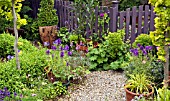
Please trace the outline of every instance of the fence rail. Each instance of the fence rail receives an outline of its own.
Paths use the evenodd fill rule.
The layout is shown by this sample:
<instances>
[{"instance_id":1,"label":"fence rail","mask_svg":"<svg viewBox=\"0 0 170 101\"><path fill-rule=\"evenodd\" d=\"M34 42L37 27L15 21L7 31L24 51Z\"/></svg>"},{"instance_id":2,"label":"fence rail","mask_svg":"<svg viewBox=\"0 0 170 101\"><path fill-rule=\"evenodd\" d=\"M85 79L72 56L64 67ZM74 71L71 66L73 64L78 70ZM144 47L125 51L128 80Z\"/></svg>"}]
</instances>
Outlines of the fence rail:
<instances>
[{"instance_id":1,"label":"fence rail","mask_svg":"<svg viewBox=\"0 0 170 101\"><path fill-rule=\"evenodd\" d=\"M129 8L125 10L127 11L118 11L118 4L113 4L113 7L108 7L104 6L100 7L96 7L94 11L95 11L95 15L97 19L98 18L100 13L107 13L109 16L110 20L108 24L105 24L105 28L109 28L110 33L111 32L115 32L119 29L124 29L126 33L125 38L125 40L130 39L132 43L139 34L144 33L148 34L150 31L154 31L155 30L154 25L154 19L155 17L154 8L148 5L142 5L138 7L136 7L136 6L131 9ZM66 26L73 30L76 29L77 25L77 18L75 15L76 12L71 12L74 7L73 8L71 4L74 3L69 1L55 0L55 8L57 9L57 13L59 17L59 27L63 27ZM105 29L101 29L102 28L98 26L98 20L96 19L94 26L94 32L97 33L99 29L100 31ZM86 31L88 31L89 30L87 26ZM89 36L88 34L87 36ZM87 20L88 22L88 19Z\"/></svg>"}]
</instances>

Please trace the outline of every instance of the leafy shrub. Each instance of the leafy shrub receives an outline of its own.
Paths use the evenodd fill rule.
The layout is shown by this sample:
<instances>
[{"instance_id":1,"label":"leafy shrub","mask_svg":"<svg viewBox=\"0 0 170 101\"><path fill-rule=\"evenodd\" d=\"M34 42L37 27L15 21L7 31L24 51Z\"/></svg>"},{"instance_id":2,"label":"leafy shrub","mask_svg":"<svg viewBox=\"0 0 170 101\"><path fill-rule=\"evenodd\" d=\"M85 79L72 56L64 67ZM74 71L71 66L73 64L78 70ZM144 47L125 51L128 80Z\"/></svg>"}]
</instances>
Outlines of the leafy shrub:
<instances>
[{"instance_id":1,"label":"leafy shrub","mask_svg":"<svg viewBox=\"0 0 170 101\"><path fill-rule=\"evenodd\" d=\"M0 34L0 40L1 38L0 45L0 57L6 58L8 54L9 55L14 55L14 43L15 39L14 36L13 36L9 34L3 33L5 34ZM32 45L29 41L25 40L26 39L19 38L18 45L19 50L21 50L27 52L37 51L38 49Z\"/></svg>"},{"instance_id":2,"label":"leafy shrub","mask_svg":"<svg viewBox=\"0 0 170 101\"><path fill-rule=\"evenodd\" d=\"M140 34L135 40L135 41L132 45L134 46L132 47L137 47L137 44L141 44L143 46L152 46L152 44L153 46L152 41L149 35L147 34Z\"/></svg>"},{"instance_id":3,"label":"leafy shrub","mask_svg":"<svg viewBox=\"0 0 170 101\"><path fill-rule=\"evenodd\" d=\"M48 26L57 25L58 23L58 18L56 14L56 10L54 8L54 0L41 0L40 5L38 16L37 20L38 26Z\"/></svg>"},{"instance_id":4,"label":"leafy shrub","mask_svg":"<svg viewBox=\"0 0 170 101\"><path fill-rule=\"evenodd\" d=\"M124 64L126 64L127 59L128 61L128 45L122 41L125 39L123 39L125 34L123 30L119 30L119 31L112 33L110 32L106 38L105 36L105 41L101 44L99 44L99 48L89 48L89 51L87 55L90 59L91 65L90 64L90 69L95 70L102 69L106 70L111 69L115 69L113 70L120 68L122 68Z\"/></svg>"},{"instance_id":5,"label":"leafy shrub","mask_svg":"<svg viewBox=\"0 0 170 101\"><path fill-rule=\"evenodd\" d=\"M21 99L28 100L42 99L44 98L49 99L54 98L62 94L66 94L66 92L67 92L65 87L63 87L61 83L53 84L49 84L45 77L46 77L46 75L44 71L44 67L47 66L46 58L45 49L39 49L41 50L31 52L27 52L23 51L21 55L20 53L20 63L21 69L19 70L15 68L16 66L15 58L6 62L2 63L0 63L0 81L0 89L2 89L5 87L6 87L12 92L17 92L22 93L24 97ZM36 96L32 98L32 94L36 94Z\"/></svg>"}]
</instances>

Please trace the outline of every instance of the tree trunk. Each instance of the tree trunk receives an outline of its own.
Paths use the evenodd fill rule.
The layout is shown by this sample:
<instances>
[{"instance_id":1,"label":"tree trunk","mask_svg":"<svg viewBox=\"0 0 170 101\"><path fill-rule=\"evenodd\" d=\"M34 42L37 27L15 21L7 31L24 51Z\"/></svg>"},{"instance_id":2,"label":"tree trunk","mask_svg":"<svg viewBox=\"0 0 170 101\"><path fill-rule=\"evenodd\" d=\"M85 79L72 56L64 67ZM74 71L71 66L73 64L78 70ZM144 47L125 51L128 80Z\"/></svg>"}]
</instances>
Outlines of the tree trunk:
<instances>
[{"instance_id":1,"label":"tree trunk","mask_svg":"<svg viewBox=\"0 0 170 101\"><path fill-rule=\"evenodd\" d=\"M18 52L18 34L17 25L16 21L17 23L17 18L15 10L15 0L12 0L12 4L13 18L14 27L15 39L14 46L16 61L16 65L17 69L20 69L19 57Z\"/></svg>"},{"instance_id":2,"label":"tree trunk","mask_svg":"<svg viewBox=\"0 0 170 101\"><path fill-rule=\"evenodd\" d=\"M169 73L169 46L167 45L165 45L164 49L166 53L165 56L166 62L164 64L164 82L165 80L164 84L165 82L164 86L167 87L168 87L168 82L165 81L168 81L169 77L168 79ZM165 38L169 38L170 31L169 31L165 33ZM168 27L170 24L170 22L169 24Z\"/></svg>"}]
</instances>

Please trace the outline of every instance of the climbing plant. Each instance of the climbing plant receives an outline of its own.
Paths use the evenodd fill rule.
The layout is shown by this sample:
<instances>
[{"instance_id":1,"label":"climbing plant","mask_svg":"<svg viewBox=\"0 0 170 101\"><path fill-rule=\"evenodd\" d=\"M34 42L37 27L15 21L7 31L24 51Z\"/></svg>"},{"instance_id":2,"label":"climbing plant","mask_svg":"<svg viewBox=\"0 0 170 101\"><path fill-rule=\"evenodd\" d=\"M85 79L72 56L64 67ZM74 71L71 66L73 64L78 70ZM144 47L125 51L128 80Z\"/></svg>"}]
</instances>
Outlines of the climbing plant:
<instances>
[{"instance_id":1,"label":"climbing plant","mask_svg":"<svg viewBox=\"0 0 170 101\"><path fill-rule=\"evenodd\" d=\"M158 47L158 51L157 54L159 59L163 61L164 61L164 79L165 81L168 80L169 64L169 46L168 46L170 43L170 1L168 0L149 0L149 4L150 3L155 7L154 10L157 15L157 17L155 19L155 26L156 30L150 33L150 36L152 40L154 45ZM166 86L169 84L165 83L165 87Z\"/></svg>"}]
</instances>

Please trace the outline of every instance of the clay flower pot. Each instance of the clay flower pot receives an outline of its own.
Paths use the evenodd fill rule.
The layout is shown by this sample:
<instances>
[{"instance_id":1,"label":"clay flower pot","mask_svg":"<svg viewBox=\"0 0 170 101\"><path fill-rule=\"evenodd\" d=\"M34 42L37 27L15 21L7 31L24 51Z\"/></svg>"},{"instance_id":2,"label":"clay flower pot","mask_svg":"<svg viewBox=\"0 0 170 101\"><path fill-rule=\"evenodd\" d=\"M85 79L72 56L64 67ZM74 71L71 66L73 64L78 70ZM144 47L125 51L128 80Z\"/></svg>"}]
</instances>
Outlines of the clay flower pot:
<instances>
[{"instance_id":1,"label":"clay flower pot","mask_svg":"<svg viewBox=\"0 0 170 101\"><path fill-rule=\"evenodd\" d=\"M50 43L49 44L48 48L50 49L53 44L53 43L57 38L57 30L56 26L42 26L44 27L39 27L39 29L40 37L43 43L46 42Z\"/></svg>"},{"instance_id":2,"label":"clay flower pot","mask_svg":"<svg viewBox=\"0 0 170 101\"><path fill-rule=\"evenodd\" d=\"M125 87L126 95L126 101L131 101L135 96L139 96L141 95L130 91L126 88ZM151 89L151 92L147 94L143 94L144 97L147 98L152 96L154 92L154 88L151 86L148 87Z\"/></svg>"}]
</instances>

